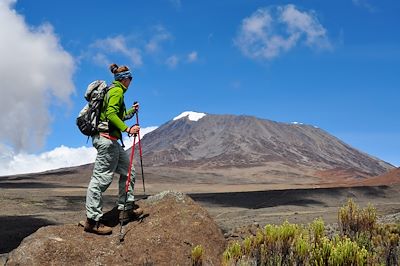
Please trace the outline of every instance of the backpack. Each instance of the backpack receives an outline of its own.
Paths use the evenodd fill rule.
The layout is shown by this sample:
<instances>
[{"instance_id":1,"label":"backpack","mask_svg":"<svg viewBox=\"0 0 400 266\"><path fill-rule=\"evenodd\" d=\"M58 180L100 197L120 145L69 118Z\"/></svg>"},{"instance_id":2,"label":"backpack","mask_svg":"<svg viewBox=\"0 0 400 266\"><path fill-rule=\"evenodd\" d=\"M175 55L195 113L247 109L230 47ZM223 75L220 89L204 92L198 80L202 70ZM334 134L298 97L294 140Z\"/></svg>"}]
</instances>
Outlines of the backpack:
<instances>
[{"instance_id":1,"label":"backpack","mask_svg":"<svg viewBox=\"0 0 400 266\"><path fill-rule=\"evenodd\" d=\"M85 93L84 97L88 102L80 112L76 120L76 123L81 133L89 137L94 135L99 132L98 125L99 127L100 114L104 99L106 94L110 88L105 81L101 80L96 80L89 84Z\"/></svg>"}]
</instances>

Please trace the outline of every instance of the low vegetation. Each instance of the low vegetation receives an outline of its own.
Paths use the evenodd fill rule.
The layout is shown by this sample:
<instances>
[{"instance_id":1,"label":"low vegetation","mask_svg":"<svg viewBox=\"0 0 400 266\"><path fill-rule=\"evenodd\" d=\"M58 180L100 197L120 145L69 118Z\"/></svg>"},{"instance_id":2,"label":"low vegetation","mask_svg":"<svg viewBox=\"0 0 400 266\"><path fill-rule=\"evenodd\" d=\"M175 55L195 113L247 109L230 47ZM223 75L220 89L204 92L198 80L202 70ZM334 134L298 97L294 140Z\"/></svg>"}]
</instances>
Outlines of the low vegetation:
<instances>
[{"instance_id":1,"label":"low vegetation","mask_svg":"<svg viewBox=\"0 0 400 266\"><path fill-rule=\"evenodd\" d=\"M263 228L258 230L255 235L248 236L242 241L235 241L230 243L223 254L223 265L336 265L399 265L400 261L400 224L378 224L376 210L371 204L365 208L360 208L350 199L338 212L338 223L339 229L337 233L328 235L323 219L317 219L305 226L290 223L286 221L281 225L267 225ZM195 251L196 247L192 253L192 259L194 254L203 253L202 248L200 253ZM193 257L202 257L197 255ZM201 265L201 263L193 265Z\"/></svg>"},{"instance_id":2,"label":"low vegetation","mask_svg":"<svg viewBox=\"0 0 400 266\"><path fill-rule=\"evenodd\" d=\"M197 245L192 249L191 256L191 265L194 266L198 266L203 265L203 260L204 250L202 246L201 245Z\"/></svg>"}]
</instances>

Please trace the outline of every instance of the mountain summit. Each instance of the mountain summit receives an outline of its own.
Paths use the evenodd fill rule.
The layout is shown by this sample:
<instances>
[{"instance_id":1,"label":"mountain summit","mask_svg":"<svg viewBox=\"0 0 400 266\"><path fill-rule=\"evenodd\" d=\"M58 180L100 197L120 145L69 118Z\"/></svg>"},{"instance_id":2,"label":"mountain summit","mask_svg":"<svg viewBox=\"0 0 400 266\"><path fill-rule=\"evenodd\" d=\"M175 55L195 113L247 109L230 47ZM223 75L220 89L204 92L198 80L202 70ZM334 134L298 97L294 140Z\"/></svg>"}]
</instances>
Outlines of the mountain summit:
<instances>
[{"instance_id":1,"label":"mountain summit","mask_svg":"<svg viewBox=\"0 0 400 266\"><path fill-rule=\"evenodd\" d=\"M173 120L177 120L185 117L192 121L197 121L206 115L205 113L201 113L190 111L185 111L173 119Z\"/></svg>"},{"instance_id":2,"label":"mountain summit","mask_svg":"<svg viewBox=\"0 0 400 266\"><path fill-rule=\"evenodd\" d=\"M219 171L231 169L256 168L260 170L252 176L289 175L315 177L326 177L331 175L343 177L363 178L382 174L394 168L392 165L353 148L320 128L299 123L281 123L249 116L218 115L190 112L185 112L151 132L145 135L142 141L145 162L147 166L162 167L173 167L183 169L218 169Z\"/></svg>"}]
</instances>

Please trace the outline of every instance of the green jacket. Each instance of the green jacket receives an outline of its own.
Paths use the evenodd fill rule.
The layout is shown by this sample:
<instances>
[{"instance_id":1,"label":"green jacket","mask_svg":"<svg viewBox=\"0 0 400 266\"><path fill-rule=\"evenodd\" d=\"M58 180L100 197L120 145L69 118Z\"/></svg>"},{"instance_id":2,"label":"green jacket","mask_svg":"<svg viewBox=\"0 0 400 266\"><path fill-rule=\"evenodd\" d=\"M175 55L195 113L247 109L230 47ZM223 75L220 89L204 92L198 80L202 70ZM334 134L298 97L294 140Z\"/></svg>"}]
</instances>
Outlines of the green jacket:
<instances>
[{"instance_id":1,"label":"green jacket","mask_svg":"<svg viewBox=\"0 0 400 266\"><path fill-rule=\"evenodd\" d=\"M126 109L124 101L124 94L127 89L122 83L118 81L114 81L109 90L106 94L101 111L100 118L101 124L108 123L108 130L106 130L110 135L119 139L122 139L122 135L121 132L126 130L129 127L123 122L126 120L132 118L135 113L135 109L131 108L127 110ZM99 129L103 132L104 130Z\"/></svg>"}]
</instances>

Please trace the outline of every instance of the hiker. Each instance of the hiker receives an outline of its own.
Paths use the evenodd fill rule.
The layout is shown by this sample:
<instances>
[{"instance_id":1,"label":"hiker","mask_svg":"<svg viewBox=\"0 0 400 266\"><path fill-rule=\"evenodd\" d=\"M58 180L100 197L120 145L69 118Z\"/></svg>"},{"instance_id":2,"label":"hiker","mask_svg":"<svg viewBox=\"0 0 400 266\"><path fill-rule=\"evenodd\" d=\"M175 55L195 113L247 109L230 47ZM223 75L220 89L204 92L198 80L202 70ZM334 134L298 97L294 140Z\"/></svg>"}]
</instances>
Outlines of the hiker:
<instances>
[{"instance_id":1,"label":"hiker","mask_svg":"<svg viewBox=\"0 0 400 266\"><path fill-rule=\"evenodd\" d=\"M128 154L117 140L122 140L122 132L126 132L130 135L137 134L140 128L136 125L129 127L125 124L125 120L132 118L139 108L139 106L136 102L129 110L126 110L124 100L124 94L127 90L133 78L131 72L128 67L112 64L109 69L114 75L114 80L105 96L100 114L100 120L98 128L100 132L92 137L93 146L97 149L97 156L94 165L93 173L87 190L86 201L86 213L87 219L84 226L84 231L102 235L108 234L112 234L112 228L105 225L101 221L103 213L102 210L103 205L102 194L108 188L112 181L114 172L119 173L119 195L117 203L119 212L119 219L130 220L138 218L144 211L135 204L133 192L135 172L132 164L131 180L129 187L125 208L124 210L125 196L125 185L127 178L130 160Z\"/></svg>"}]
</instances>

